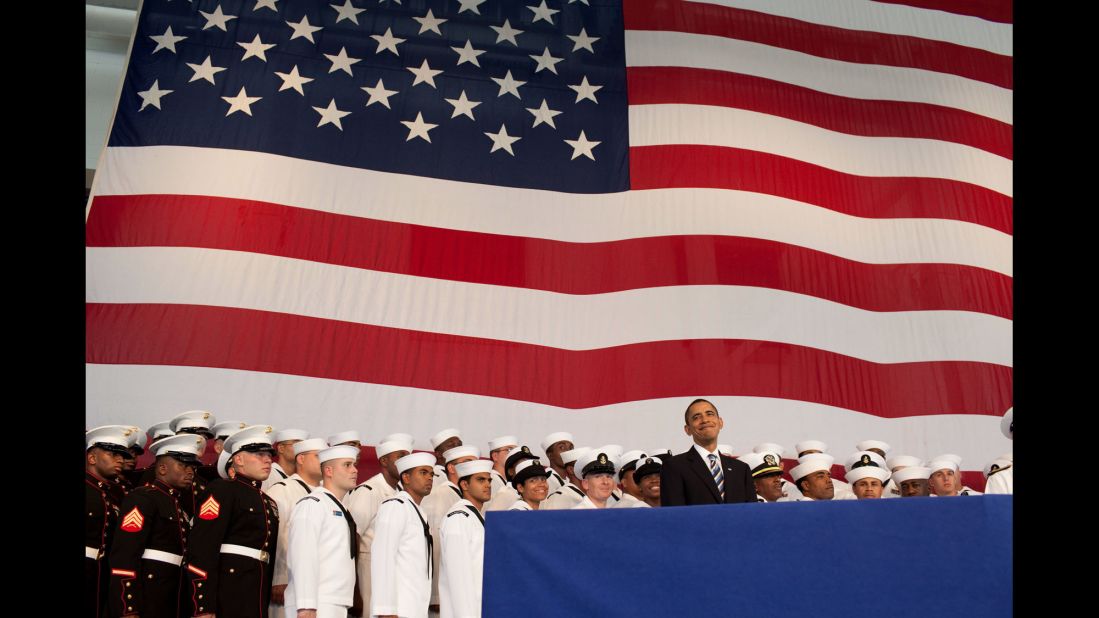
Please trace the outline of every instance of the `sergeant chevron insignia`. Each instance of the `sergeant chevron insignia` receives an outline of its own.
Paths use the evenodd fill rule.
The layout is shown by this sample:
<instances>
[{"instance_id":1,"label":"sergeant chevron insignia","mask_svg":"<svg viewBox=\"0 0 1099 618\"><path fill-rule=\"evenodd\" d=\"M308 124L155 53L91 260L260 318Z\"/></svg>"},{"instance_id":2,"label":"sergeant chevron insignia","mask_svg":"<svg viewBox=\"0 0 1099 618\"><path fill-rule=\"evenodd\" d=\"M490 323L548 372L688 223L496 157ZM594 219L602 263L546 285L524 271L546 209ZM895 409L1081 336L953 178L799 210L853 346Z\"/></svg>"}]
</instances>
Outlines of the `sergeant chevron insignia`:
<instances>
[{"instance_id":1,"label":"sergeant chevron insignia","mask_svg":"<svg viewBox=\"0 0 1099 618\"><path fill-rule=\"evenodd\" d=\"M218 517L220 509L220 505L215 498L211 494L207 499L200 507L199 518L205 520L212 520Z\"/></svg>"},{"instance_id":2,"label":"sergeant chevron insignia","mask_svg":"<svg viewBox=\"0 0 1099 618\"><path fill-rule=\"evenodd\" d=\"M124 518L121 525L121 529L128 532L138 532L142 530L143 526L144 518L136 505Z\"/></svg>"}]
</instances>

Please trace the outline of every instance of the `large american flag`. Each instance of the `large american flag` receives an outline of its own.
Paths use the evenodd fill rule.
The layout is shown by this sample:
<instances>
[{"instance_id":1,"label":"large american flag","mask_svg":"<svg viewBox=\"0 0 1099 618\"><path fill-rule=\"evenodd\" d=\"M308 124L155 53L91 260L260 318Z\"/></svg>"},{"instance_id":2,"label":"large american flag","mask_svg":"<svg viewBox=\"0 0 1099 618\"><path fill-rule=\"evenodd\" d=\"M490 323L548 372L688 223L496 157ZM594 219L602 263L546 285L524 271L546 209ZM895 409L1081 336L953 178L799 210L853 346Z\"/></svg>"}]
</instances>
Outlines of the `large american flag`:
<instances>
[{"instance_id":1,"label":"large american flag","mask_svg":"<svg viewBox=\"0 0 1099 618\"><path fill-rule=\"evenodd\" d=\"M511 432L533 446L549 431L573 430L579 443L682 450L682 409L695 396L711 397L727 419L723 440L743 452L762 441L826 440L841 458L863 438L885 439L899 451L926 457L954 451L974 470L1011 446L998 432L999 417L1012 405L1012 32L1010 3L973 0L713 0L704 3L673 0L146 0L141 8L118 107L87 211L86 349L88 422L158 422L190 408L209 409L220 417L329 431L358 428L369 443L394 430L425 437L454 425L474 444Z\"/></svg>"}]
</instances>

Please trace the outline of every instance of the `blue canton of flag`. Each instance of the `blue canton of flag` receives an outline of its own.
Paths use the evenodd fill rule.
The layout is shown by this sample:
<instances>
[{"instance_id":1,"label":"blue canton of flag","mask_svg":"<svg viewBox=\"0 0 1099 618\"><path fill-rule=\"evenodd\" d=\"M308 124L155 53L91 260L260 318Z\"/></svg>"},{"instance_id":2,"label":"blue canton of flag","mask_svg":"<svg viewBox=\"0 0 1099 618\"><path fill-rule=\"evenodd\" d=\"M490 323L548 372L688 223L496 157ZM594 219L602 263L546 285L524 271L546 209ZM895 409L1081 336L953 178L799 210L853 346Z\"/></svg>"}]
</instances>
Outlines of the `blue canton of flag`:
<instances>
[{"instance_id":1,"label":"blue canton of flag","mask_svg":"<svg viewBox=\"0 0 1099 618\"><path fill-rule=\"evenodd\" d=\"M622 7L616 0L340 0L331 3L302 0L147 0L143 6L109 146L174 145L248 150L353 167L471 182L582 193L625 191L629 185L627 104Z\"/></svg>"}]
</instances>

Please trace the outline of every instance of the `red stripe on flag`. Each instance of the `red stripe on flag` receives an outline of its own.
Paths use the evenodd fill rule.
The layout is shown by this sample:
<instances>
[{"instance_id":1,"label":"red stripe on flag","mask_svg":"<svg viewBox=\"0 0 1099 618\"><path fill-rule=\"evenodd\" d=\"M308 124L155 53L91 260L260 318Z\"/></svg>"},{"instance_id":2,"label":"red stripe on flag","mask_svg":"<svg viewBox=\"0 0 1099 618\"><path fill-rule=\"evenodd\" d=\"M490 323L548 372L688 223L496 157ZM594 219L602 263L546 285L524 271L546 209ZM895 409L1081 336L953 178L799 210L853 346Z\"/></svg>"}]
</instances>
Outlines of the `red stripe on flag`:
<instances>
[{"instance_id":1,"label":"red stripe on flag","mask_svg":"<svg viewBox=\"0 0 1099 618\"><path fill-rule=\"evenodd\" d=\"M849 174L778 155L728 147L695 145L659 145L630 148L631 189L653 189L683 187L708 187L760 192L809 203L850 215L869 218L936 218L966 221L1012 234L1012 201L1010 197L969 183L945 179L904 177L872 177Z\"/></svg>"},{"instance_id":2,"label":"red stripe on flag","mask_svg":"<svg viewBox=\"0 0 1099 618\"><path fill-rule=\"evenodd\" d=\"M912 7L944 11L961 15L967 15L1001 23L1013 23L1013 3L1009 0L873 0L882 3L906 5Z\"/></svg>"},{"instance_id":3,"label":"red stripe on flag","mask_svg":"<svg viewBox=\"0 0 1099 618\"><path fill-rule=\"evenodd\" d=\"M1012 368L984 363L955 361L879 364L801 346L762 341L728 340L661 341L584 351L570 351L526 344L381 327L268 312L208 306L148 304L86 304L86 363L97 364L180 365L267 372L493 396L575 409L657 398L686 397L700 393L778 398L820 403L887 418L940 414L998 415L1012 403Z\"/></svg>"},{"instance_id":4,"label":"red stripe on flag","mask_svg":"<svg viewBox=\"0 0 1099 618\"><path fill-rule=\"evenodd\" d=\"M721 236L667 236L598 243L577 243L461 231L374 220L254 201L202 196L138 195L96 197L86 227L87 246L120 247L152 246L193 247L253 252L371 270L457 281L545 290L568 294L596 294L651 287L686 285L730 285L763 287L809 295L872 311L949 310L973 311L1012 318L1012 280L1008 276L978 268L951 264L866 264L801 247L763 239ZM713 262L710 269L684 269L683 263Z\"/></svg>"},{"instance_id":5,"label":"red stripe on flag","mask_svg":"<svg viewBox=\"0 0 1099 618\"><path fill-rule=\"evenodd\" d=\"M834 27L748 10L697 2L661 0L624 0L624 22L627 30L672 31L739 39L846 62L915 68L956 75L1010 89L1013 83L1012 57L956 44L916 37Z\"/></svg>"},{"instance_id":6,"label":"red stripe on flag","mask_svg":"<svg viewBox=\"0 0 1099 618\"><path fill-rule=\"evenodd\" d=\"M935 139L971 146L1009 159L1013 157L1012 125L954 108L930 104L843 97L760 77L709 69L674 67L628 67L627 71L628 97L630 105L657 104L701 104L744 109L779 116L848 134L878 137L901 137Z\"/></svg>"}]
</instances>

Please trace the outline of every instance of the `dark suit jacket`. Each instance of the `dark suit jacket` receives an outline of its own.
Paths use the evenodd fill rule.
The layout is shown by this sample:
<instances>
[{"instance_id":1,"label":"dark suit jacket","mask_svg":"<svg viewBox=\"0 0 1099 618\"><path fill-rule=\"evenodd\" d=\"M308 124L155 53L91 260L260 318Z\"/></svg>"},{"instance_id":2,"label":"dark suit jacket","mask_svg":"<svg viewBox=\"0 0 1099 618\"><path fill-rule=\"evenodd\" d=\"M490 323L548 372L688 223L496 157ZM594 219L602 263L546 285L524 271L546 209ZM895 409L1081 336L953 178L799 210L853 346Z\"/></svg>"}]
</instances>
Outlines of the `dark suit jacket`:
<instances>
[{"instance_id":1,"label":"dark suit jacket","mask_svg":"<svg viewBox=\"0 0 1099 618\"><path fill-rule=\"evenodd\" d=\"M748 502L756 502L756 494L749 467L742 462L724 455L719 456L723 468L725 497L723 502L710 472L709 466L692 446L687 452L675 455L663 463L661 471L661 506L674 506Z\"/></svg>"}]
</instances>

